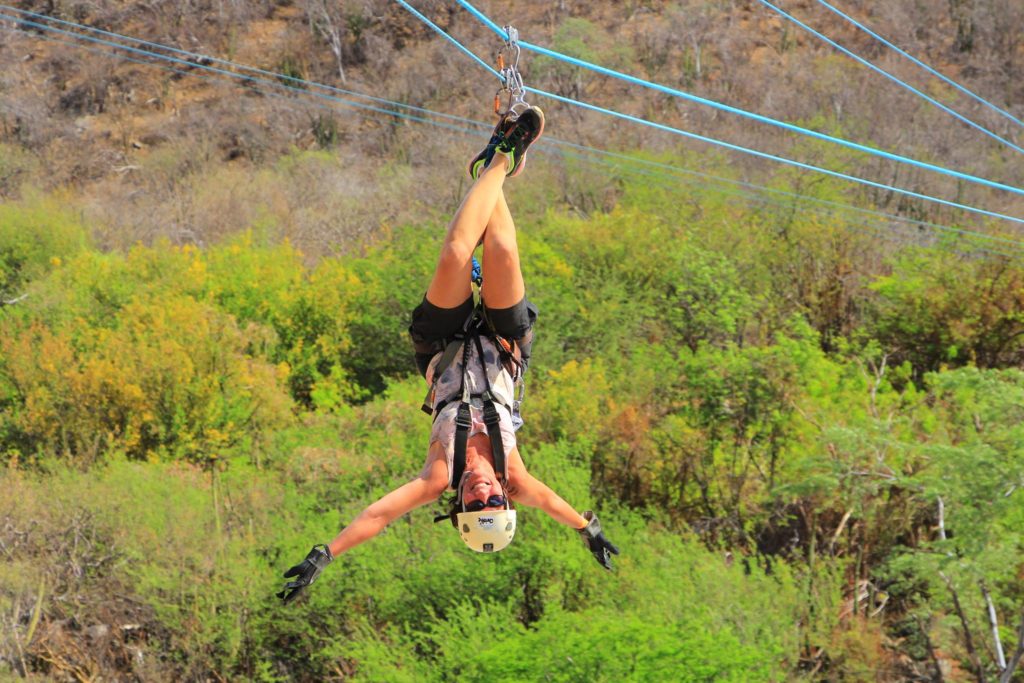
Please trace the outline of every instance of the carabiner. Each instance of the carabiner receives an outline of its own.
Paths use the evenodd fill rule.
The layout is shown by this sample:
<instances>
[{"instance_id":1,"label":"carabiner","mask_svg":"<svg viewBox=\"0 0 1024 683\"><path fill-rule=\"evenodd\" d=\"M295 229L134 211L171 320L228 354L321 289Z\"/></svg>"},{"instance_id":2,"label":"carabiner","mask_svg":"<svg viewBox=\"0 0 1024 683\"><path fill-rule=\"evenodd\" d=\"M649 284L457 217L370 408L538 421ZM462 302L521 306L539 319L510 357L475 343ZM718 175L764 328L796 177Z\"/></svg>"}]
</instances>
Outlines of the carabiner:
<instances>
[{"instance_id":1,"label":"carabiner","mask_svg":"<svg viewBox=\"0 0 1024 683\"><path fill-rule=\"evenodd\" d=\"M506 36L504 44L497 54L496 61L502 84L501 88L495 93L494 102L494 113L499 116L510 116L513 121L529 106L524 97L525 89L522 77L518 69L521 52L518 30L507 24L504 28ZM508 94L508 101L504 112L501 111L501 100L503 92ZM506 63L506 52L509 58Z\"/></svg>"},{"instance_id":2,"label":"carabiner","mask_svg":"<svg viewBox=\"0 0 1024 683\"><path fill-rule=\"evenodd\" d=\"M505 45L507 49L516 51L515 52L514 68L518 69L518 63L521 50L518 44L519 38L519 34L517 29L510 25L507 25L502 28L506 34Z\"/></svg>"}]
</instances>

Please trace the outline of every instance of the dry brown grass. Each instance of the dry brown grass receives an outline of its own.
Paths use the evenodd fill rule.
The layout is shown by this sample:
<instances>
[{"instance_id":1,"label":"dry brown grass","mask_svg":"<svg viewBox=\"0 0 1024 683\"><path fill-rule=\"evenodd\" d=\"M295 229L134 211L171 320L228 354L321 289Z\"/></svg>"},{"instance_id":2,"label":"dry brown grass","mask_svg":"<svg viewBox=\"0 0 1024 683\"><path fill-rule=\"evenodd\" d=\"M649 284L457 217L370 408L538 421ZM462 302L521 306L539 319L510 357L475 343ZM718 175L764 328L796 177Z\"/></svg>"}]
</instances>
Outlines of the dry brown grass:
<instances>
[{"instance_id":1,"label":"dry brown grass","mask_svg":"<svg viewBox=\"0 0 1024 683\"><path fill-rule=\"evenodd\" d=\"M0 173L0 190L14 198L22 182L46 189L73 186L106 226L101 242L112 247L161 237L203 243L258 223L320 253L342 250L425 207L451 206L459 168L477 143L419 124L401 124L284 92L284 98L257 95L194 70L183 76L42 41L37 34L20 32L0 47L0 59L14 67L0 75L0 140L36 160ZM686 2L585 3L568 1L544 5L519 1L481 8L502 22L514 19L526 40L556 47L567 19L588 21L584 45L597 61L711 98L1011 183L1024 182L1024 169L1007 163L1006 152L751 2L710 4ZM395 3L367 0L331 8L329 14L341 44L335 46L324 32L322 2L188 3L62 2L48 9L69 19L441 111L487 121L494 82ZM998 102L1024 100L1022 46L1012 38L1024 24L1024 10L1010 0L986 0L966 6L892 4L856 14L892 39ZM529 53L522 62L528 82L541 88L571 90L583 99L729 141L848 170L923 191L1018 213L1024 201L961 188L918 171L897 170L891 163L858 159L704 107L666 98L611 79L577 73L568 79ZM660 150L677 145L676 137L546 102L550 134L595 147ZM923 82L911 67L811 2L787 8L919 86ZM488 57L498 45L493 35L451 3L427 2L422 9L477 53ZM321 177L280 175L281 155L326 148L336 163L320 165ZM737 155L732 163L754 179L778 168ZM965 112L1002 133L1006 124L974 105L961 103ZM865 198L898 212L917 208L876 191ZM557 194L586 211L603 203L571 199L579 191L564 180ZM956 101L948 90L929 85L937 95ZM410 165L414 179L392 168ZM972 34L969 51L960 31Z\"/></svg>"},{"instance_id":2,"label":"dry brown grass","mask_svg":"<svg viewBox=\"0 0 1024 683\"><path fill-rule=\"evenodd\" d=\"M0 510L0 553L4 558L0 575L0 660L22 676L43 672L49 680L91 681L119 677L143 661L143 649L152 635L153 612L132 598L125 585L120 585L115 568L123 559L117 547L116 532L84 506L61 495L49 496L47 488L11 469L2 476L5 494Z\"/></svg>"}]
</instances>

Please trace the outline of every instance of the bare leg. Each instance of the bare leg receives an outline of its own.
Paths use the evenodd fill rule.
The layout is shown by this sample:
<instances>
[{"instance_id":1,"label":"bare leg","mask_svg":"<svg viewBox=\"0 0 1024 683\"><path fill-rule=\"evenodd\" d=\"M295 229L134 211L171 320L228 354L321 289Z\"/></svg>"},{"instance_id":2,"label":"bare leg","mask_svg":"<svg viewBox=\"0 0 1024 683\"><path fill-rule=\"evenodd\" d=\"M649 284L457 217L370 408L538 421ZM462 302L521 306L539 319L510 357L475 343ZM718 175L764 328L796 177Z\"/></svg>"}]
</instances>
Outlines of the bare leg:
<instances>
[{"instance_id":1,"label":"bare leg","mask_svg":"<svg viewBox=\"0 0 1024 683\"><path fill-rule=\"evenodd\" d=\"M503 192L501 192L493 210L484 235L483 270L485 277L483 288L483 296L489 308L496 309L509 308L519 303L525 297L525 287L520 265L515 226Z\"/></svg>"},{"instance_id":2,"label":"bare leg","mask_svg":"<svg viewBox=\"0 0 1024 683\"><path fill-rule=\"evenodd\" d=\"M464 303L471 293L471 257L495 211L495 207L502 195L502 187L506 176L507 156L495 153L494 160L480 175L465 197L449 226L434 275L425 296L429 302L441 308L454 308Z\"/></svg>"}]
</instances>

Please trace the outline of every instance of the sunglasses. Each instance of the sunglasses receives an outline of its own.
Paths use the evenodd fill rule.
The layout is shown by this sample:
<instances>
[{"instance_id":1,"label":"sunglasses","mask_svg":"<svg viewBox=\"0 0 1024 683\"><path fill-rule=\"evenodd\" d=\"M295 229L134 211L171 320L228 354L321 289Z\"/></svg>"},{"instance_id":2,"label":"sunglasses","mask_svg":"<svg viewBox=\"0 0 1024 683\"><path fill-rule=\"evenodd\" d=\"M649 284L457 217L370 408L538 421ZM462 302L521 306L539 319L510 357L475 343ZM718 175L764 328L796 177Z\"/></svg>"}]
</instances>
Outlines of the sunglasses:
<instances>
[{"instance_id":1,"label":"sunglasses","mask_svg":"<svg viewBox=\"0 0 1024 683\"><path fill-rule=\"evenodd\" d=\"M489 497L486 501L480 500L476 500L464 505L464 512L477 512L482 510L487 507L503 507L506 502L505 496L495 495Z\"/></svg>"}]
</instances>

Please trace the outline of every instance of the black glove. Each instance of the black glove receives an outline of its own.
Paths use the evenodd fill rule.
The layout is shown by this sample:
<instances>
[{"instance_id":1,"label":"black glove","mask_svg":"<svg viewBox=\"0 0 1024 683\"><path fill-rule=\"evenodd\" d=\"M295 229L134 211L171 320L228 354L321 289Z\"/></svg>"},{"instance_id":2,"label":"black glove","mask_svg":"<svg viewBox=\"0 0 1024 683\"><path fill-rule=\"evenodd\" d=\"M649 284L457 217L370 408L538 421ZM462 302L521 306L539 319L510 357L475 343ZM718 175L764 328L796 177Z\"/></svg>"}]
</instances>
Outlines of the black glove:
<instances>
[{"instance_id":1,"label":"black glove","mask_svg":"<svg viewBox=\"0 0 1024 683\"><path fill-rule=\"evenodd\" d=\"M287 583L283 590L275 594L286 604L293 600L306 586L310 585L317 579L321 572L333 559L329 548L325 545L320 544L313 547L302 562L288 569L284 574L284 578L299 577Z\"/></svg>"},{"instance_id":2,"label":"black glove","mask_svg":"<svg viewBox=\"0 0 1024 683\"><path fill-rule=\"evenodd\" d=\"M619 555L619 549L607 539L603 534L599 520L592 511L585 511L582 516L588 520L588 525L578 531L590 551L601 565L606 569L611 570L612 566L610 558L611 554Z\"/></svg>"}]
</instances>

